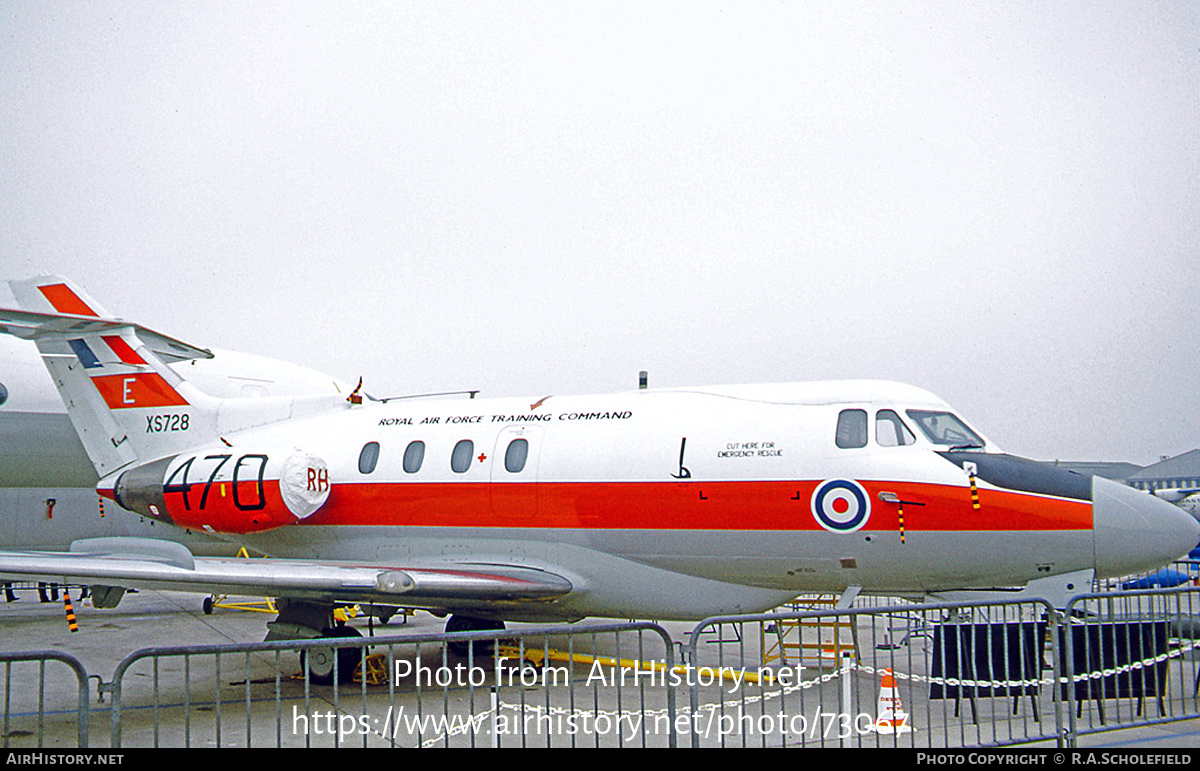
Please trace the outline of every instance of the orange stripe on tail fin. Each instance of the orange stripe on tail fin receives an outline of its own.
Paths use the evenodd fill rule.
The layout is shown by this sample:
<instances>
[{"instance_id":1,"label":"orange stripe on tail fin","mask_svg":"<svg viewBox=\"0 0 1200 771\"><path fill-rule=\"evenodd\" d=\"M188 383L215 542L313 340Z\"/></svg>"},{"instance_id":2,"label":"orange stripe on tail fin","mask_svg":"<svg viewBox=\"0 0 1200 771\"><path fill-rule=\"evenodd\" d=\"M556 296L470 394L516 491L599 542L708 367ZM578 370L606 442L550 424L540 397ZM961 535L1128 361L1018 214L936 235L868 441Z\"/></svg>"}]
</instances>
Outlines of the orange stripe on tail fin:
<instances>
[{"instance_id":1,"label":"orange stripe on tail fin","mask_svg":"<svg viewBox=\"0 0 1200 771\"><path fill-rule=\"evenodd\" d=\"M101 336L104 341L117 356L121 362L136 365L146 365L147 363L125 340L118 335Z\"/></svg>"},{"instance_id":2,"label":"orange stripe on tail fin","mask_svg":"<svg viewBox=\"0 0 1200 771\"><path fill-rule=\"evenodd\" d=\"M96 312L64 283L47 285L36 287L51 304L57 312L77 315L98 316Z\"/></svg>"},{"instance_id":3,"label":"orange stripe on tail fin","mask_svg":"<svg viewBox=\"0 0 1200 771\"><path fill-rule=\"evenodd\" d=\"M189 404L160 374L153 373L142 373L98 376L92 378L92 382L110 409L122 409L175 406L185 406Z\"/></svg>"}]
</instances>

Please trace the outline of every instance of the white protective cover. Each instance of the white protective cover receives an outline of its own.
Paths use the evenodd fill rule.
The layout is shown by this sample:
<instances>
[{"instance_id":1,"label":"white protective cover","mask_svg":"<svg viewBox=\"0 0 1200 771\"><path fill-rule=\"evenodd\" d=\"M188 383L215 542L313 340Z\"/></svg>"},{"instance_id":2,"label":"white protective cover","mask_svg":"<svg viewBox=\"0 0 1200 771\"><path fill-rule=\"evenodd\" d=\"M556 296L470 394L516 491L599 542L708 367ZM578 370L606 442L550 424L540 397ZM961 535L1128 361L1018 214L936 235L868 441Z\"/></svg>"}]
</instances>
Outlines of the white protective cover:
<instances>
[{"instance_id":1,"label":"white protective cover","mask_svg":"<svg viewBox=\"0 0 1200 771\"><path fill-rule=\"evenodd\" d=\"M287 458L280 476L280 490L282 499L290 512L302 520L317 511L328 499L330 488L328 467L324 460L297 448L294 453Z\"/></svg>"}]
</instances>

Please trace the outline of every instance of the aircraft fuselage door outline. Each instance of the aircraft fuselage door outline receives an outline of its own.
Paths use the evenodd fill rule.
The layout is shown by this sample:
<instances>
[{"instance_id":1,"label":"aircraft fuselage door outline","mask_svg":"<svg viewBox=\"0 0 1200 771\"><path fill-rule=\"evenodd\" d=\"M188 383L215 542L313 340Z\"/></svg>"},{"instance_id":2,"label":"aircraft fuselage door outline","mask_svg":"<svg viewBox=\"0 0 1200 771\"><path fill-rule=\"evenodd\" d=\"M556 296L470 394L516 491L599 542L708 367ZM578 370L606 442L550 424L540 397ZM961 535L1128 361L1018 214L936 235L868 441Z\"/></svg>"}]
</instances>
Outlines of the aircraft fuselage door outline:
<instances>
[{"instance_id":1,"label":"aircraft fuselage door outline","mask_svg":"<svg viewBox=\"0 0 1200 771\"><path fill-rule=\"evenodd\" d=\"M536 426L521 425L504 427L498 434L492 452L489 487L492 510L501 519L531 519L536 515L538 502L538 462L541 450L541 432Z\"/></svg>"}]
</instances>

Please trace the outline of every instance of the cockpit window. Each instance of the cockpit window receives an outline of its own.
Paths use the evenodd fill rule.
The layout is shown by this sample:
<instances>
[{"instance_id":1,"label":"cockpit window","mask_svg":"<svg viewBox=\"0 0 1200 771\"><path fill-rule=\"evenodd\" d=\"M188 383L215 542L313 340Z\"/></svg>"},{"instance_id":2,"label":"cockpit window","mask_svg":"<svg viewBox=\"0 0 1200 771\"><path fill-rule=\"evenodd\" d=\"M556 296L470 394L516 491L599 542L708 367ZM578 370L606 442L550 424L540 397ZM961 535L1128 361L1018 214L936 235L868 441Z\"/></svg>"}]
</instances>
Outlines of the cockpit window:
<instances>
[{"instance_id":1,"label":"cockpit window","mask_svg":"<svg viewBox=\"0 0 1200 771\"><path fill-rule=\"evenodd\" d=\"M838 448L860 448L866 446L868 435L868 418L866 410L856 409L849 409L840 411L838 420L835 441Z\"/></svg>"},{"instance_id":2,"label":"cockpit window","mask_svg":"<svg viewBox=\"0 0 1200 771\"><path fill-rule=\"evenodd\" d=\"M984 440L976 434L950 412L919 410L906 410L906 414L915 421L921 430L930 441L936 444L965 448L982 448L985 444Z\"/></svg>"},{"instance_id":3,"label":"cockpit window","mask_svg":"<svg viewBox=\"0 0 1200 771\"><path fill-rule=\"evenodd\" d=\"M906 446L916 443L916 438L894 410L879 410L876 415L876 443L883 447Z\"/></svg>"}]
</instances>

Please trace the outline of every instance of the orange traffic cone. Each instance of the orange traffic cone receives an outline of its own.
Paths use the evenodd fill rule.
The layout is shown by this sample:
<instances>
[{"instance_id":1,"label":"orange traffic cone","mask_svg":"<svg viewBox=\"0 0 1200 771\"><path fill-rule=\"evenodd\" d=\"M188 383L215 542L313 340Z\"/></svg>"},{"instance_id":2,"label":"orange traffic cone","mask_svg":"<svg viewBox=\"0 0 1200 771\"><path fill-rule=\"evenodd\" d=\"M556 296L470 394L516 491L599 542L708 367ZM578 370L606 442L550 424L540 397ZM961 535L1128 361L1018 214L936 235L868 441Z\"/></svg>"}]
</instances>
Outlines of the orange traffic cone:
<instances>
[{"instance_id":1,"label":"orange traffic cone","mask_svg":"<svg viewBox=\"0 0 1200 771\"><path fill-rule=\"evenodd\" d=\"M882 672L882 678L880 692L877 704L877 715L875 723L875 731L881 734L900 734L912 732L912 728L908 726L908 716L902 707L892 670L885 668Z\"/></svg>"}]
</instances>

